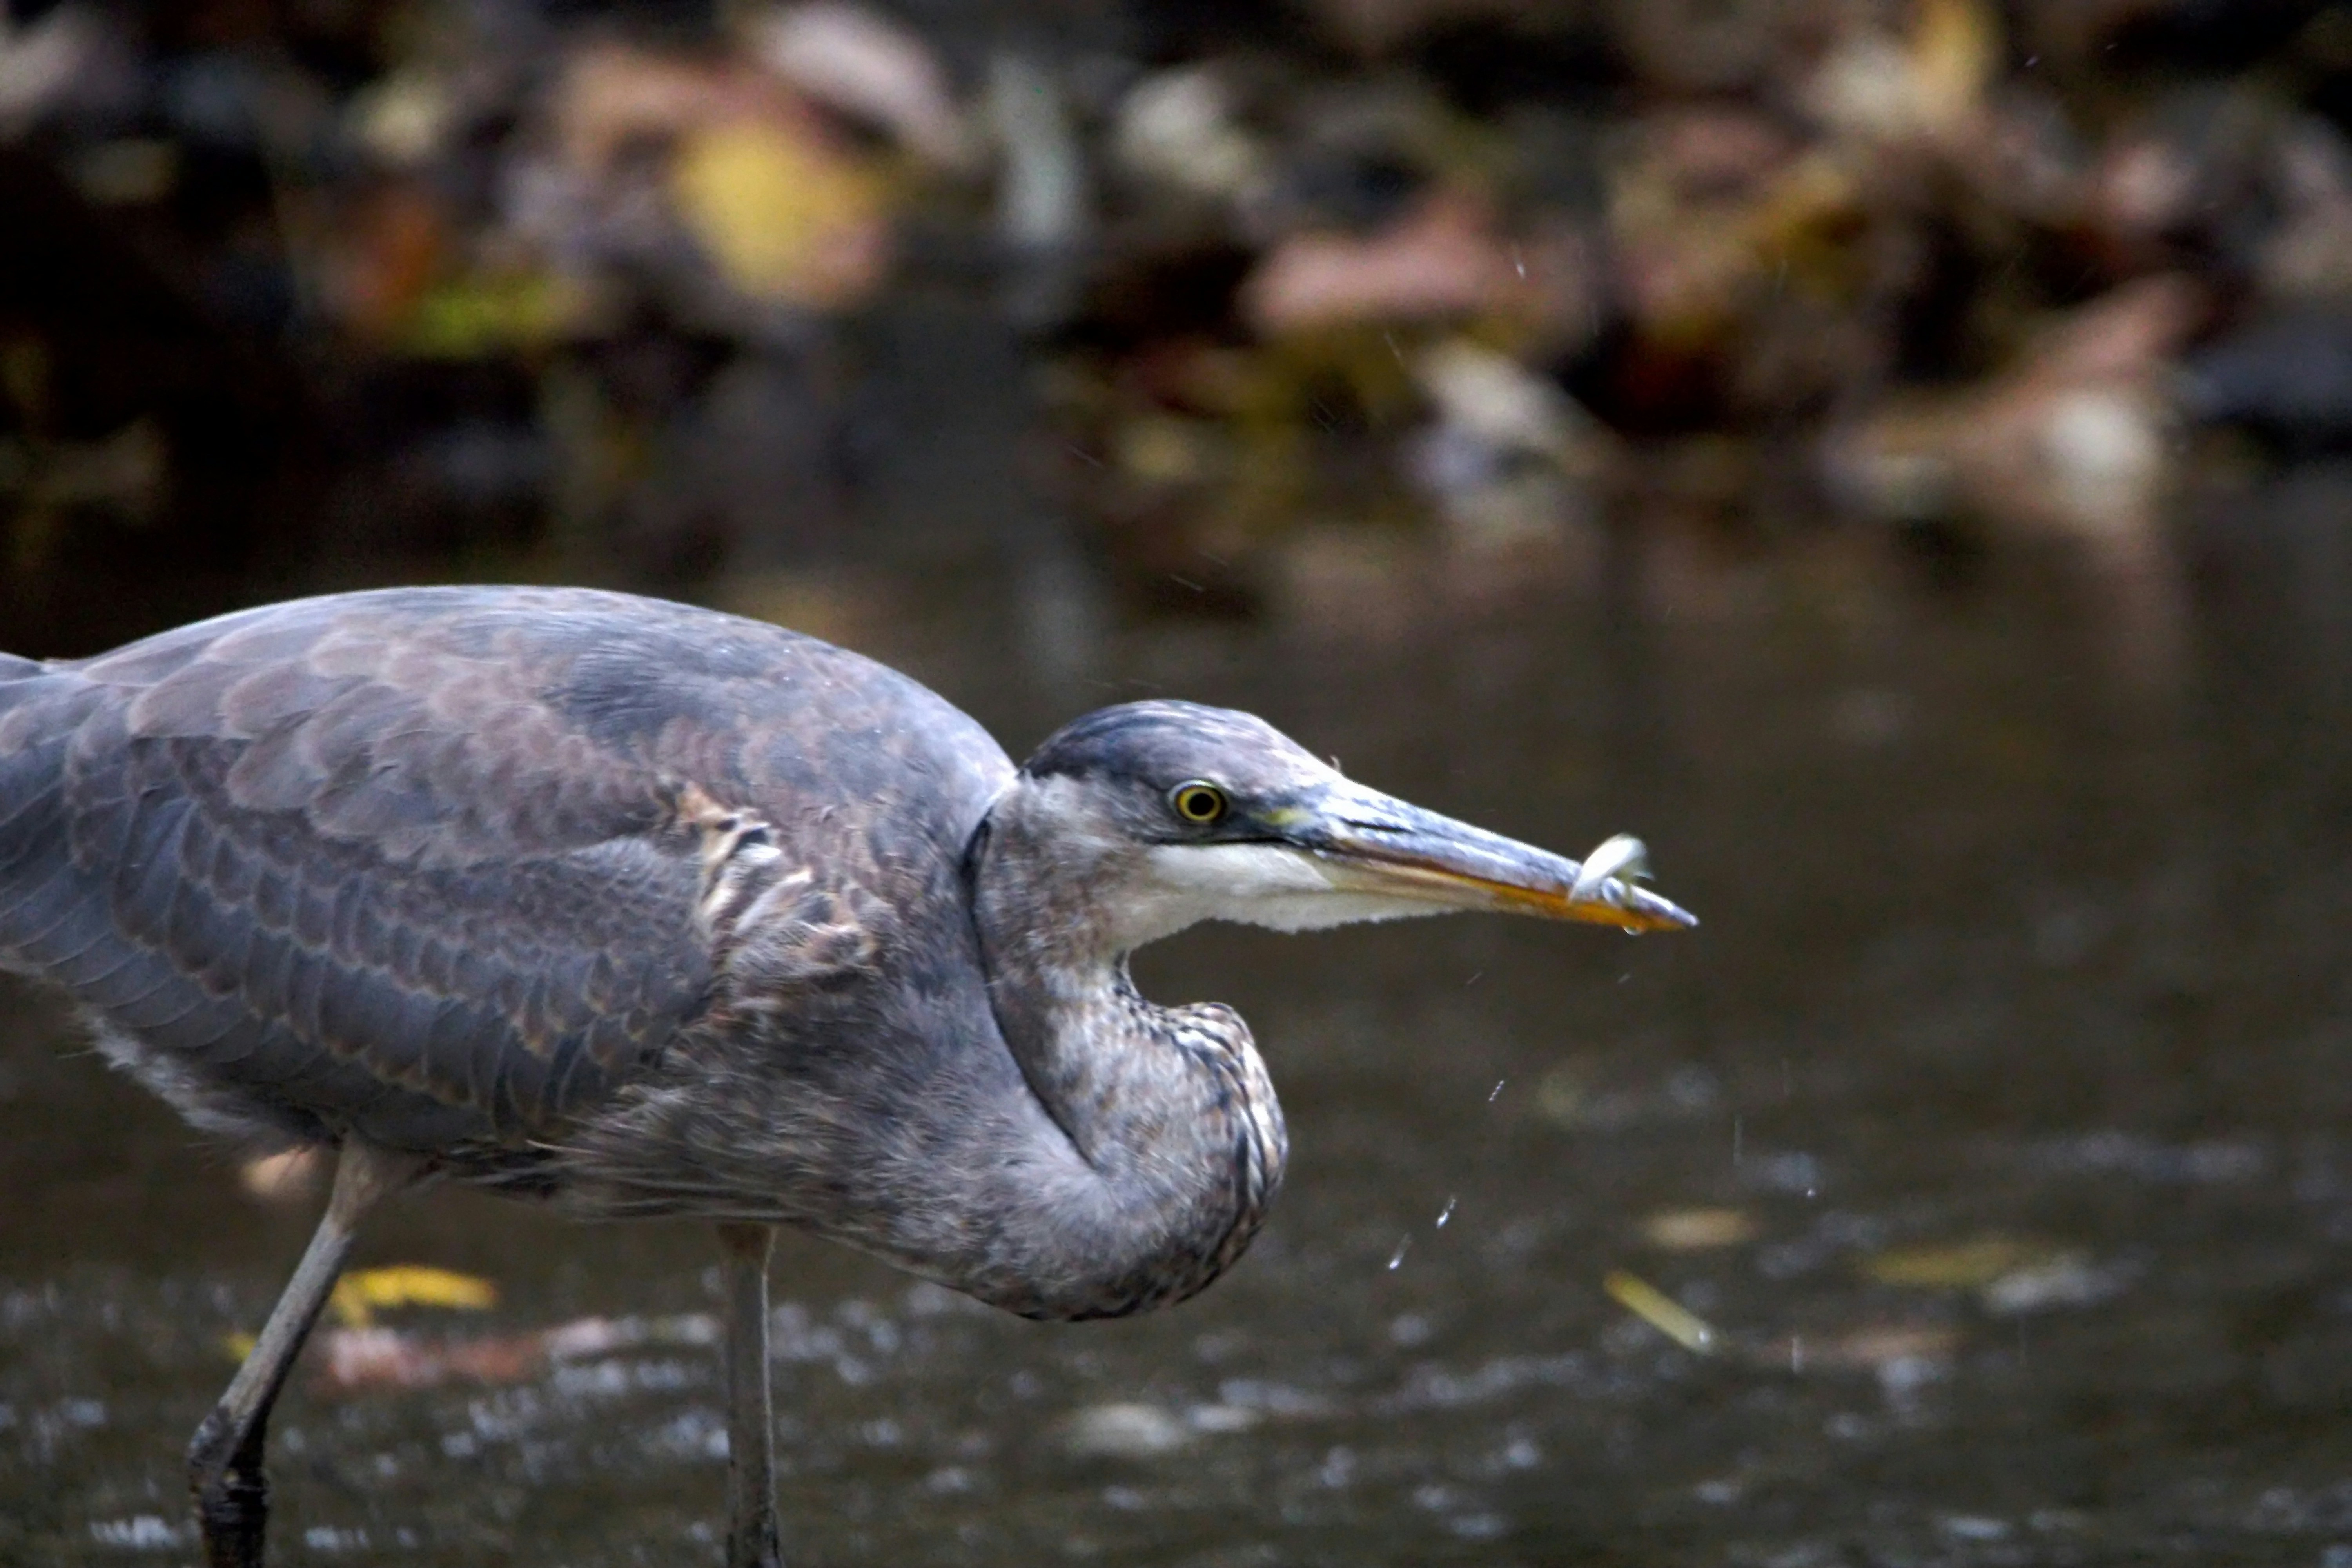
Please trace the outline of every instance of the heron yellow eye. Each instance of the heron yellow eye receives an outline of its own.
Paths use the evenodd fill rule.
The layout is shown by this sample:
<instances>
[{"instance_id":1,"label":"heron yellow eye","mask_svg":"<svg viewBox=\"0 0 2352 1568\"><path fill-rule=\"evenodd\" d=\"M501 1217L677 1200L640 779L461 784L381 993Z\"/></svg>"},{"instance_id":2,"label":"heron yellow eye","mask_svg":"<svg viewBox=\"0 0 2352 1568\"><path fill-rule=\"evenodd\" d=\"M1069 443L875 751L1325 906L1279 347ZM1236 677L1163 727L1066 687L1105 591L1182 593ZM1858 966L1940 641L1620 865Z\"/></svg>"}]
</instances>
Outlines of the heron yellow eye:
<instances>
[{"instance_id":1,"label":"heron yellow eye","mask_svg":"<svg viewBox=\"0 0 2352 1568\"><path fill-rule=\"evenodd\" d=\"M1186 823L1195 826L1213 825L1225 816L1229 808L1228 798L1221 789L1210 784L1195 782L1179 785L1171 795L1171 804L1177 816Z\"/></svg>"}]
</instances>

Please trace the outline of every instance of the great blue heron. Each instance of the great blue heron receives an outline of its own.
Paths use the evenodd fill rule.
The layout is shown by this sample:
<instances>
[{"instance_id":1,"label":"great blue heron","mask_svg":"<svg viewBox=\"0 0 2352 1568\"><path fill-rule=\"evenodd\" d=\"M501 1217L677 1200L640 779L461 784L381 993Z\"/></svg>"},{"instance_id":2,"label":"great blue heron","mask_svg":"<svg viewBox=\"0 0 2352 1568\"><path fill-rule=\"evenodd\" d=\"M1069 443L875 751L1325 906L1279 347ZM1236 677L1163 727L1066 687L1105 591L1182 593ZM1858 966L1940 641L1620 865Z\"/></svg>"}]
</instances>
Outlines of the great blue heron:
<instances>
[{"instance_id":1,"label":"great blue heron","mask_svg":"<svg viewBox=\"0 0 2352 1568\"><path fill-rule=\"evenodd\" d=\"M776 627L665 603L588 591L474 588L358 593L260 608L169 632L88 661L0 660L0 961L61 984L83 1007L107 1056L201 1125L251 1143L334 1147L338 1163L326 1214L247 1359L192 1442L189 1468L209 1562L248 1568L262 1558L267 1416L370 1208L429 1175L544 1198L584 1217L686 1215L717 1221L726 1260L731 1565L775 1563L765 1277L772 1226L798 1226L1014 1312L1066 1321L1136 1312L1200 1291L1246 1247L1284 1174L1285 1124L1247 1028L1223 1005L1154 1006L1128 980L1130 951L1208 918L1292 930L1457 910L1497 910L1656 930L1694 923L1676 907L1620 879L1419 809L1349 781L1254 716L1165 700L1105 708L1060 730L1018 770L980 726L920 685L867 659Z\"/></svg>"}]
</instances>

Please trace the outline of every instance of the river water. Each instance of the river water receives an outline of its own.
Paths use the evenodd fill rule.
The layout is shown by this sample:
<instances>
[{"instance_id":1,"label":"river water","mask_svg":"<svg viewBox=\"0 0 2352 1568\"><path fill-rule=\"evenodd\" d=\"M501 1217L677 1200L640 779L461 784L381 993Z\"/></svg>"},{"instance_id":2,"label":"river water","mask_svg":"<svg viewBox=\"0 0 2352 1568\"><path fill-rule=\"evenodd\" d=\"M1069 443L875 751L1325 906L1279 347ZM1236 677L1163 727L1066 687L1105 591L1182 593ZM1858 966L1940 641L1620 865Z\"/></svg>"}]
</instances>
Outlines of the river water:
<instances>
[{"instance_id":1,"label":"river water","mask_svg":"<svg viewBox=\"0 0 2352 1568\"><path fill-rule=\"evenodd\" d=\"M1020 748L1094 701L1159 692L1256 709L1368 783L1571 854L1621 829L1650 841L1662 889L1706 921L1683 938L1467 918L1293 937L1213 928L1143 954L1138 976L1160 999L1223 998L1251 1017L1290 1112L1295 1154L1285 1196L1251 1256L1202 1300L1139 1321L1051 1327L1003 1318L823 1245L787 1237L775 1262L782 1498L790 1553L810 1563L1499 1564L2352 1563L2352 483L2322 472L2257 487L2189 525L2179 579L2149 588L2007 555L1951 589L1872 542L1826 536L1743 563L1629 534L1590 590L1453 605L1403 579L1386 616L1304 608L1244 624L1119 623L1047 558L1000 583L875 572L818 598L845 637L932 681ZM367 1233L360 1263L451 1268L496 1285L488 1310L398 1310L299 1372L274 1428L277 1561L434 1564L717 1563L724 1468L711 1245L690 1226L583 1229L480 1196L436 1193L399 1205ZM194 1562L177 1455L299 1250L312 1208L249 1196L236 1165L82 1049L53 1005L17 986L0 1001L0 1563ZM1620 1303L1648 1284L1711 1328L1693 1351ZM370 1343L415 1386L366 1373Z\"/></svg>"}]
</instances>

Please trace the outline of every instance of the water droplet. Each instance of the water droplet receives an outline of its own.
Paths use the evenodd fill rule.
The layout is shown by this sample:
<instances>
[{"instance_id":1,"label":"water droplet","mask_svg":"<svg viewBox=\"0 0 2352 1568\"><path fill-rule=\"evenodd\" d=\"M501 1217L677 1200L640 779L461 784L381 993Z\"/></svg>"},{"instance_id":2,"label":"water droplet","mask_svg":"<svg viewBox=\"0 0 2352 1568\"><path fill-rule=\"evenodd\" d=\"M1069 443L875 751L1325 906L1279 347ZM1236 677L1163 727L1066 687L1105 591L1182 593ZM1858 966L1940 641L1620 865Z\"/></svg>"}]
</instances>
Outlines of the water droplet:
<instances>
[{"instance_id":1,"label":"water droplet","mask_svg":"<svg viewBox=\"0 0 2352 1568\"><path fill-rule=\"evenodd\" d=\"M1387 1264L1387 1269L1393 1271L1400 1268L1410 1247L1412 1238L1409 1233L1401 1239Z\"/></svg>"},{"instance_id":2,"label":"water droplet","mask_svg":"<svg viewBox=\"0 0 2352 1568\"><path fill-rule=\"evenodd\" d=\"M1458 1197L1450 1195L1442 1211L1433 1223L1435 1227L1442 1229L1447 1225L1457 1208Z\"/></svg>"},{"instance_id":3,"label":"water droplet","mask_svg":"<svg viewBox=\"0 0 2352 1568\"><path fill-rule=\"evenodd\" d=\"M1507 1081L1505 1079L1498 1079L1488 1097L1488 1103L1494 1103L1501 1092Z\"/></svg>"}]
</instances>

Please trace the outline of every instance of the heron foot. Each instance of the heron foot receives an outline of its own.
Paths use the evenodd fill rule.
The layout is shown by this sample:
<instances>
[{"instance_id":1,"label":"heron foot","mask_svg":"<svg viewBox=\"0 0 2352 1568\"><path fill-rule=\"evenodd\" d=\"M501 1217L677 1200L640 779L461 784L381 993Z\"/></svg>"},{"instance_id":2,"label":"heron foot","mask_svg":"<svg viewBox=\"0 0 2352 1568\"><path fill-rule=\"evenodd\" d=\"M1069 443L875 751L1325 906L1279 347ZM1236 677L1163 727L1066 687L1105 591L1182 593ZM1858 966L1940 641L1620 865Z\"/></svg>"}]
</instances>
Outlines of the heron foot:
<instances>
[{"instance_id":1,"label":"heron foot","mask_svg":"<svg viewBox=\"0 0 2352 1568\"><path fill-rule=\"evenodd\" d=\"M188 1469L207 1568L263 1568L268 1490L264 1469L268 1416L297 1355L323 1308L352 1246L358 1223L383 1197L415 1180L424 1167L422 1160L346 1140L340 1148L335 1183L328 1205L298 1267L229 1387L200 1426L188 1449Z\"/></svg>"},{"instance_id":2,"label":"heron foot","mask_svg":"<svg viewBox=\"0 0 2352 1568\"><path fill-rule=\"evenodd\" d=\"M217 1407L198 1428L188 1453L188 1469L207 1568L262 1568L268 1507L268 1490L263 1465L267 1422L253 1421L240 1442L236 1425L225 1407Z\"/></svg>"}]
</instances>

